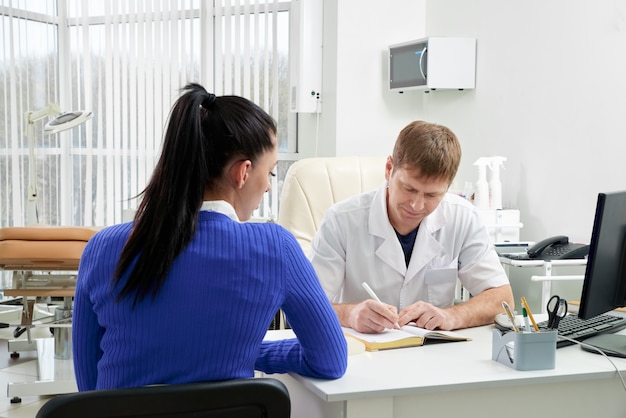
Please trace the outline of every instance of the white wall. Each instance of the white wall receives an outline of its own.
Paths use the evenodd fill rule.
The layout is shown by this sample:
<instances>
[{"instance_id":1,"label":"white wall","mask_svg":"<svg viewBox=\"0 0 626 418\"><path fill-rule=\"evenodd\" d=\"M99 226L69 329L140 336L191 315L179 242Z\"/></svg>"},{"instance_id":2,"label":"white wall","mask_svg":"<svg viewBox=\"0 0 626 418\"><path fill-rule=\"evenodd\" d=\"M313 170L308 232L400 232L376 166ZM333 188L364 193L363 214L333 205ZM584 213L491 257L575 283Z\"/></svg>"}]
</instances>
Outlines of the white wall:
<instances>
[{"instance_id":1,"label":"white wall","mask_svg":"<svg viewBox=\"0 0 626 418\"><path fill-rule=\"evenodd\" d=\"M599 191L626 190L626 3L612 0L580 1L563 0L512 2L497 0L325 0L323 109L318 122L311 114L301 118L302 141L310 145L314 126L319 126L318 155L388 155L400 129L412 120L423 119L449 126L460 138L464 153L456 183L476 180L476 170L472 163L480 156L501 155L508 158L502 175L504 205L521 209L524 226L521 233L522 240L537 240L549 235L566 234L573 240L587 242L590 237L596 198ZM389 44L426 36L468 36L477 38L477 82L475 90L455 91L389 93L386 89L387 70L386 49Z\"/></svg>"},{"instance_id":2,"label":"white wall","mask_svg":"<svg viewBox=\"0 0 626 418\"><path fill-rule=\"evenodd\" d=\"M421 98L400 96L389 92L387 88L387 45L424 37L425 0L324 0L324 63L322 97L322 111L317 121L317 115L299 115L300 150L304 155L333 156L362 155L366 156L389 155L398 132L410 121L415 118L415 110L420 108ZM316 152L315 132L319 132Z\"/></svg>"},{"instance_id":3,"label":"white wall","mask_svg":"<svg viewBox=\"0 0 626 418\"><path fill-rule=\"evenodd\" d=\"M448 106L449 98L431 95L427 116L451 125L462 139L465 155L458 178L473 178L472 160L481 155L505 155L508 159L503 176L505 204L521 209L524 225L523 237L534 240L543 236L564 233L574 240L589 241L598 191L626 190L626 167L624 163L626 128L626 2L604 0L571 2L567 0L504 2L496 0L438 0L427 2L426 32L473 36L478 38L477 89L451 112Z\"/></svg>"}]
</instances>

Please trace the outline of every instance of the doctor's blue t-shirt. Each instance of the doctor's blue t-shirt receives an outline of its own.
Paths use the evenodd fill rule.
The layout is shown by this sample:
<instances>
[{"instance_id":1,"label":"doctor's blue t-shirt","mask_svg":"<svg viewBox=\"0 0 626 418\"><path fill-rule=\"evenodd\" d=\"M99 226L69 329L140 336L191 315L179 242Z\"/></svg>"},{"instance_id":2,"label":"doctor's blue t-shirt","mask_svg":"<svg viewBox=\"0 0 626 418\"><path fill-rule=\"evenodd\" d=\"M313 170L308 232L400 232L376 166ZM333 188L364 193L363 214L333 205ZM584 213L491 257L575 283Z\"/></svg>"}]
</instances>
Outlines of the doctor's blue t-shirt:
<instances>
[{"instance_id":1,"label":"doctor's blue t-shirt","mask_svg":"<svg viewBox=\"0 0 626 418\"><path fill-rule=\"evenodd\" d=\"M417 228L405 235L400 234L394 229L395 232L403 249L406 266L408 266L411 256L415 242L416 237L419 226Z\"/></svg>"}]
</instances>

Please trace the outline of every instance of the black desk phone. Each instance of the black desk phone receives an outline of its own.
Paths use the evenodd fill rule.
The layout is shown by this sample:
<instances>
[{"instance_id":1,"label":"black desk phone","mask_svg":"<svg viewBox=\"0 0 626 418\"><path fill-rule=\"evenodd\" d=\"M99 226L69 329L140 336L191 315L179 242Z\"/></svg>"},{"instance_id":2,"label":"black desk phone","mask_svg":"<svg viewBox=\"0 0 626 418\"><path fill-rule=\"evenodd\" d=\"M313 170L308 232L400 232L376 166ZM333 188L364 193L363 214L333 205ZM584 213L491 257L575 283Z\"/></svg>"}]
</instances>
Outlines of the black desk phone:
<instances>
[{"instance_id":1,"label":"black desk phone","mask_svg":"<svg viewBox=\"0 0 626 418\"><path fill-rule=\"evenodd\" d=\"M531 259L548 260L571 259L582 259L589 254L589 245L576 243L570 243L568 237L563 235L558 235L543 240L528 248L527 253L517 254L508 254L504 256L513 259Z\"/></svg>"}]
</instances>

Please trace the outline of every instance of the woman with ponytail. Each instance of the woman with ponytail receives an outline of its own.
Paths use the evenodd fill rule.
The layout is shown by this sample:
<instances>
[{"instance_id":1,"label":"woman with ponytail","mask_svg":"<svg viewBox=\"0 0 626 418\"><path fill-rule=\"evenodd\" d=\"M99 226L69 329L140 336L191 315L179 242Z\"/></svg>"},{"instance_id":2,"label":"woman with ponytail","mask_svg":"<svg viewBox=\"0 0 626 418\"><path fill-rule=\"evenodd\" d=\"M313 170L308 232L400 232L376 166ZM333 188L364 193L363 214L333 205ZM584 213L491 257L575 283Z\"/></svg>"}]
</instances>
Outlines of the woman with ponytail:
<instances>
[{"instance_id":1,"label":"woman with ponytail","mask_svg":"<svg viewBox=\"0 0 626 418\"><path fill-rule=\"evenodd\" d=\"M347 346L336 316L320 285L312 267L293 236L281 226L271 223L246 223L270 186L269 180L277 163L276 125L270 116L255 104L241 97L213 95L197 84L188 84L171 111L159 161L145 190L133 222L107 227L89 241L81 259L76 287L73 326L73 352L75 372L79 391L252 377L255 370L270 373L293 372L312 377L333 379L344 375L347 363ZM279 341L262 341L268 327L279 308L283 310L298 338Z\"/></svg>"}]
</instances>

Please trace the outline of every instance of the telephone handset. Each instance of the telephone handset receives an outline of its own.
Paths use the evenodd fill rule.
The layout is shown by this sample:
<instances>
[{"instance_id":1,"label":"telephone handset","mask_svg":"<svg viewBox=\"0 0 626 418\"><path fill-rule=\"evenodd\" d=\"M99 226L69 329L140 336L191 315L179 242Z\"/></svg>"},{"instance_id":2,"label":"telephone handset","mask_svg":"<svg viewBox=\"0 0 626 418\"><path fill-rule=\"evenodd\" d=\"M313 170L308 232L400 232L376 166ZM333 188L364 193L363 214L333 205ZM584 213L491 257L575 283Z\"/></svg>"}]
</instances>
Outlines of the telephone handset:
<instances>
[{"instance_id":1,"label":"telephone handset","mask_svg":"<svg viewBox=\"0 0 626 418\"><path fill-rule=\"evenodd\" d=\"M570 259L583 259L589 254L589 245L576 243L570 243L568 237L563 235L558 235L543 240L528 248L525 253L502 253L501 256L511 259L518 260L547 260Z\"/></svg>"},{"instance_id":2,"label":"telephone handset","mask_svg":"<svg viewBox=\"0 0 626 418\"><path fill-rule=\"evenodd\" d=\"M565 259L581 259L588 255L589 251L589 245L574 243L570 243L568 237L563 235L557 235L538 242L527 250L527 255L529 259L542 259L546 260Z\"/></svg>"}]
</instances>

